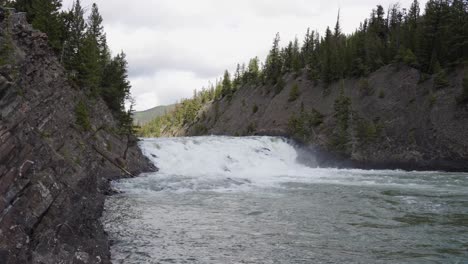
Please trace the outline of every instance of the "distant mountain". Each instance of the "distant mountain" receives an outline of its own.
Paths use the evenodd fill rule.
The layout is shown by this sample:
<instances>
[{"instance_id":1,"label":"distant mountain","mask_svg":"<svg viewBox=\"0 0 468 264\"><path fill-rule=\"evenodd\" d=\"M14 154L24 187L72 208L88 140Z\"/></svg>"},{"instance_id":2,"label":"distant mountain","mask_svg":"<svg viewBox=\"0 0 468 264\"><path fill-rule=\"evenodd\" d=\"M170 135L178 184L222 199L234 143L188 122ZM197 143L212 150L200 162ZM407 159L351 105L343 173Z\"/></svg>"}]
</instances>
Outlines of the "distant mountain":
<instances>
[{"instance_id":1,"label":"distant mountain","mask_svg":"<svg viewBox=\"0 0 468 264\"><path fill-rule=\"evenodd\" d=\"M137 125L144 125L146 124L157 117L161 116L175 109L175 104L171 105L163 106L158 106L144 111L136 112L134 114L134 123Z\"/></svg>"}]
</instances>

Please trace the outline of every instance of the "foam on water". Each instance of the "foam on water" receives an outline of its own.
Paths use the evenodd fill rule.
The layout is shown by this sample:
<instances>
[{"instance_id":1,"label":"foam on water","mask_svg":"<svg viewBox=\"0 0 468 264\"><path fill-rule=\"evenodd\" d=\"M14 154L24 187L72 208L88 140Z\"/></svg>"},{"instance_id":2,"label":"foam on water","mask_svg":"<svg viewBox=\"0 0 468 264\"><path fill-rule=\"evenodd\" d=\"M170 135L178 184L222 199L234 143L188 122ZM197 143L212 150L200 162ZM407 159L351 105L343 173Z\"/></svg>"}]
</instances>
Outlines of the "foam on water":
<instances>
[{"instance_id":1,"label":"foam on water","mask_svg":"<svg viewBox=\"0 0 468 264\"><path fill-rule=\"evenodd\" d=\"M160 170L157 174L149 174L136 179L126 180L116 183L116 187L128 191L175 191L179 192L204 190L221 191L243 190L258 187L264 188L273 187L279 187L287 183L321 183L366 186L370 185L391 186L398 186L406 188L431 189L438 191L466 191L468 186L456 185L457 179L449 178L445 187L442 183L447 174L442 175L437 172L405 172L394 170L379 170L381 171L351 169L345 170L326 168L311 168L297 162L298 153L294 145L284 138L274 137L226 137L212 136L210 137L171 138L145 139L140 144L144 154L150 158ZM467 177L458 173L456 177Z\"/></svg>"},{"instance_id":2,"label":"foam on water","mask_svg":"<svg viewBox=\"0 0 468 264\"><path fill-rule=\"evenodd\" d=\"M195 137L197 138L146 139L140 143L145 154L160 168L159 172L147 174L113 183L122 192L106 199L103 223L113 243L111 249L113 263L137 264L172 263L216 264L223 263L465 263L468 258L468 173L410 172L394 170L346 170L308 167L298 162L298 150L285 139L272 137Z\"/></svg>"}]
</instances>

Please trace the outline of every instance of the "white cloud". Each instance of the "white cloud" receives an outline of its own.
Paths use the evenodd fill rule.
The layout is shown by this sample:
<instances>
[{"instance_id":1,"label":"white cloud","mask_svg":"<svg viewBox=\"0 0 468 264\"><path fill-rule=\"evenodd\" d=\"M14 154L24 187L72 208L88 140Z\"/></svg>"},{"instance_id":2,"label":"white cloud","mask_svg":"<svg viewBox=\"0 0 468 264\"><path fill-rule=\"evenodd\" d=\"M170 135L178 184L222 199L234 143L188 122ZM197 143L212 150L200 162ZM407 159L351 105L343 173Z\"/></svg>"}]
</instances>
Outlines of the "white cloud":
<instances>
[{"instance_id":1,"label":"white cloud","mask_svg":"<svg viewBox=\"0 0 468 264\"><path fill-rule=\"evenodd\" d=\"M308 26L322 33L328 25L332 27L336 24L337 11L341 8L341 24L344 32L349 33L355 30L363 19L369 16L371 9L376 7L377 2L368 0L349 1L341 0L320 1L298 0L243 0L233 1L211 0L137 0L133 1L113 0L96 0L104 19L109 44L114 52L125 51L129 62L130 77L133 87L132 92L136 99L137 109L141 110L161 104L170 104L183 97L190 97L194 90L222 75L224 69L233 70L238 62L247 62L250 57L258 56L263 59L268 51L276 32L280 32L283 44L297 36L301 40ZM394 0L383 0L379 2L386 9ZM401 7L408 7L413 0L401 0ZM90 9L92 0L82 0L82 5ZM73 0L64 0L64 8L70 7Z\"/></svg>"}]
</instances>

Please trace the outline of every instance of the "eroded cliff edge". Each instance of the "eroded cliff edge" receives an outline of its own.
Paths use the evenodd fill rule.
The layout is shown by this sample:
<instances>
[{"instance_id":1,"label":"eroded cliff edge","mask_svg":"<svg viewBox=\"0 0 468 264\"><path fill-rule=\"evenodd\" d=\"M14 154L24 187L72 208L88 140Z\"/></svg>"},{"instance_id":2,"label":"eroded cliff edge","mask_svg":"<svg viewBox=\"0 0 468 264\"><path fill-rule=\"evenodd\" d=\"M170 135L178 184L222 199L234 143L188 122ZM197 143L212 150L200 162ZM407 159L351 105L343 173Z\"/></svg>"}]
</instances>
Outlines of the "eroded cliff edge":
<instances>
[{"instance_id":1,"label":"eroded cliff edge","mask_svg":"<svg viewBox=\"0 0 468 264\"><path fill-rule=\"evenodd\" d=\"M26 23L25 15L14 11L0 9L0 42L7 52L8 61L3 60L0 69L0 263L110 263L109 243L99 219L102 213L105 195L109 190L109 181L145 171L155 170L154 166L143 156L136 143L136 138L128 138L117 133L118 124L101 98L89 99L84 92L67 81L67 74L47 43L47 35L34 30ZM91 129L87 132L76 123L76 111L78 102L84 102L89 112Z\"/></svg>"}]
</instances>

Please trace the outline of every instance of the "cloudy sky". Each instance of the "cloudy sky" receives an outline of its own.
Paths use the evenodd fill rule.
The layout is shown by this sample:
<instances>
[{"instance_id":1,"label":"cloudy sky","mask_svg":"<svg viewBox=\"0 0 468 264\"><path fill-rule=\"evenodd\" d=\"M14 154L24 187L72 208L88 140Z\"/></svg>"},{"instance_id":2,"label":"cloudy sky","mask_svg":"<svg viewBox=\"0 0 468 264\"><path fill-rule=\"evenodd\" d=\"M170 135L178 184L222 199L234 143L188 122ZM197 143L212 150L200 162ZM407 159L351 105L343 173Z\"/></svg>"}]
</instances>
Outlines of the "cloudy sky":
<instances>
[{"instance_id":1,"label":"cloudy sky","mask_svg":"<svg viewBox=\"0 0 468 264\"><path fill-rule=\"evenodd\" d=\"M308 27L323 33L327 25L335 26L337 13L341 8L341 25L345 33L351 33L378 3L386 8L396 0L382 0L378 1L364 0L321 0L317 1L303 0L239 0L235 1L217 0L95 0L81 0L84 7L89 10L93 2L97 3L103 17L110 47L114 53L125 50L129 63L129 73L132 86L132 93L136 100L137 110L144 110L158 105L171 104L182 98L190 97L195 89L199 89L222 75L225 69L233 71L237 63L247 62L251 58L257 56L263 61L270 47L276 32L280 33L283 45L297 36L301 41ZM63 0L64 9L70 9L73 0ZM408 7L413 0L400 0L401 7ZM422 10L426 1L420 1Z\"/></svg>"}]
</instances>

